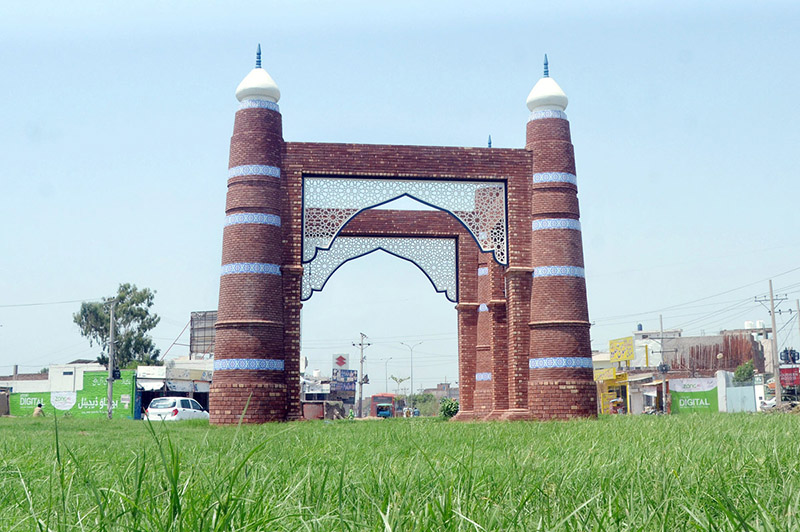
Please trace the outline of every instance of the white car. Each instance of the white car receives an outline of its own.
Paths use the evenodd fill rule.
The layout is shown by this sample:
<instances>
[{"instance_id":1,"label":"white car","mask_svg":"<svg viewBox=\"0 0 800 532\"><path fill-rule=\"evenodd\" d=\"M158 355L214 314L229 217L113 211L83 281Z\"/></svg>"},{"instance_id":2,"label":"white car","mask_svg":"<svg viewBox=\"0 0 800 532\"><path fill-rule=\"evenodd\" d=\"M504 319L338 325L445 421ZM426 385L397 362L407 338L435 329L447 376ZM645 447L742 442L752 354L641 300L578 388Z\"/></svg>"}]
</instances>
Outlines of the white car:
<instances>
[{"instance_id":1,"label":"white car","mask_svg":"<svg viewBox=\"0 0 800 532\"><path fill-rule=\"evenodd\" d=\"M760 404L761 411L762 410L768 410L774 408L776 405L776 398L774 397L771 399L766 401L762 400Z\"/></svg>"},{"instance_id":2,"label":"white car","mask_svg":"<svg viewBox=\"0 0 800 532\"><path fill-rule=\"evenodd\" d=\"M148 407L145 411L143 418L153 420L175 421L191 419L209 419L209 413L205 411L199 403L193 399L184 397L162 397L153 399Z\"/></svg>"}]
</instances>

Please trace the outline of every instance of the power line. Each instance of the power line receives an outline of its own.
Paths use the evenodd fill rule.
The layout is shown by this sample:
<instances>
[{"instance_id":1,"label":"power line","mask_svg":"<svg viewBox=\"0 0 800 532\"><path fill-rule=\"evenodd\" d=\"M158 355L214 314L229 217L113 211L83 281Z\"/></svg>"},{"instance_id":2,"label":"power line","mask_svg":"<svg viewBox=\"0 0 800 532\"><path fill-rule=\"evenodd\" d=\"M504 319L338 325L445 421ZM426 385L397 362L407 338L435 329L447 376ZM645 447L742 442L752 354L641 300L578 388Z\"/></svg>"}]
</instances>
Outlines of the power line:
<instances>
[{"instance_id":1,"label":"power line","mask_svg":"<svg viewBox=\"0 0 800 532\"><path fill-rule=\"evenodd\" d=\"M69 300L65 301L47 302L28 303L10 304L1 304L0 308L12 308L55 305L75 303L92 302L97 302L102 301L102 298L91 298L89 299Z\"/></svg>"},{"instance_id":2,"label":"power line","mask_svg":"<svg viewBox=\"0 0 800 532\"><path fill-rule=\"evenodd\" d=\"M596 321L622 318L627 317L634 317L652 314L656 314L665 310L669 310L686 306L695 303L711 299L746 288L750 286L756 285L769 280L800 270L800 267L796 267L776 275L757 281L753 282L709 296L704 297L678 304L669 306L654 310L629 314L619 315L602 318L597 318Z\"/></svg>"}]
</instances>

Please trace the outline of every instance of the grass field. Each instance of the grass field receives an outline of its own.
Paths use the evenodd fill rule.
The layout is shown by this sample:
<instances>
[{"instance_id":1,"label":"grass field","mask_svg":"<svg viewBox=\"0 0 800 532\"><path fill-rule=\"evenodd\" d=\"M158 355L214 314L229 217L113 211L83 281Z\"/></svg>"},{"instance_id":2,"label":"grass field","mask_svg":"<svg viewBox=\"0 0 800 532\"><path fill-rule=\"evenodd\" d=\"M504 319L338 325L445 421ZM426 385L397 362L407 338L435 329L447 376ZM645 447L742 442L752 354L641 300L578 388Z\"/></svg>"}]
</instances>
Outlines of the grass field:
<instances>
[{"instance_id":1,"label":"grass field","mask_svg":"<svg viewBox=\"0 0 800 532\"><path fill-rule=\"evenodd\" d=\"M0 419L0 531L40 531L373 530L379 531L478 530L784 530L800 530L800 415L619 416L569 422L539 423L454 423L430 419L318 422L215 428L206 423L154 424L151 431L146 422L59 419L57 434L54 419Z\"/></svg>"}]
</instances>

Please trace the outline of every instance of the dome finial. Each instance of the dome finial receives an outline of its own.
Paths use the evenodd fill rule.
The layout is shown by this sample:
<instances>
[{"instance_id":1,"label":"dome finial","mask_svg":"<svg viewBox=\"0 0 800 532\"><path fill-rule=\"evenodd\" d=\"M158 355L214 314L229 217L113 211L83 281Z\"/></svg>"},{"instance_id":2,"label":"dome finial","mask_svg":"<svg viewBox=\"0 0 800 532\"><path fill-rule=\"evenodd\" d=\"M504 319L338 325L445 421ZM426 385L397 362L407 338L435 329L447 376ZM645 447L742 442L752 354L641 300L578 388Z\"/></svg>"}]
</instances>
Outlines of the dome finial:
<instances>
[{"instance_id":1,"label":"dome finial","mask_svg":"<svg viewBox=\"0 0 800 532\"><path fill-rule=\"evenodd\" d=\"M260 43L259 43L257 48L255 69L256 68L261 68L261 50Z\"/></svg>"},{"instance_id":2,"label":"dome finial","mask_svg":"<svg viewBox=\"0 0 800 532\"><path fill-rule=\"evenodd\" d=\"M544 76L542 77L548 78L549 76L549 70L547 54L545 54L544 57Z\"/></svg>"}]
</instances>

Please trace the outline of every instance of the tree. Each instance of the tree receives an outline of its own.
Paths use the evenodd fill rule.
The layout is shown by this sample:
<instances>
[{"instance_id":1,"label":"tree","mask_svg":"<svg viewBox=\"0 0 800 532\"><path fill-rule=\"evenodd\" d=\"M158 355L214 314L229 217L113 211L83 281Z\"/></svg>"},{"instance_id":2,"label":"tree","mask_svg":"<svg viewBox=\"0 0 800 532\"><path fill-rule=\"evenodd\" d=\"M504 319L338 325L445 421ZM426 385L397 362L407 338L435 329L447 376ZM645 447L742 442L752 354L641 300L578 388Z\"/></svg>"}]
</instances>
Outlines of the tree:
<instances>
[{"instance_id":1,"label":"tree","mask_svg":"<svg viewBox=\"0 0 800 532\"><path fill-rule=\"evenodd\" d=\"M735 370L733 378L733 383L745 383L753 381L754 375L754 364L752 359L747 362L738 366Z\"/></svg>"},{"instance_id":2,"label":"tree","mask_svg":"<svg viewBox=\"0 0 800 532\"><path fill-rule=\"evenodd\" d=\"M432 394L414 394L411 398L413 402L412 404L419 410L421 416L436 416L438 407L436 397Z\"/></svg>"},{"instance_id":3,"label":"tree","mask_svg":"<svg viewBox=\"0 0 800 532\"><path fill-rule=\"evenodd\" d=\"M111 302L117 300L114 306L115 327L116 366L120 368L134 367L138 365L161 365L160 350L156 349L153 340L147 333L159 323L160 319L155 313L151 313L155 292L147 288L139 289L134 284L121 284L115 297L105 298L100 302L82 303L79 312L73 314L73 321L79 326L81 335L89 339L90 345L97 344L103 352L97 358L98 363L108 365L110 313Z\"/></svg>"},{"instance_id":4,"label":"tree","mask_svg":"<svg viewBox=\"0 0 800 532\"><path fill-rule=\"evenodd\" d=\"M459 405L458 401L450 398L445 397L441 399L440 406L440 414L443 418L447 419L451 418L457 414L459 410Z\"/></svg>"}]
</instances>

